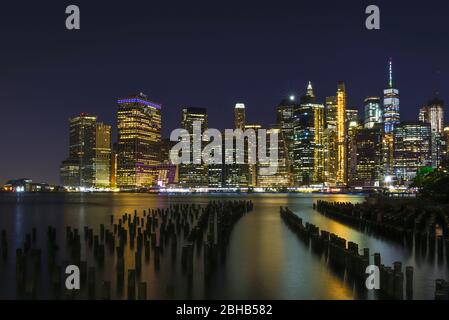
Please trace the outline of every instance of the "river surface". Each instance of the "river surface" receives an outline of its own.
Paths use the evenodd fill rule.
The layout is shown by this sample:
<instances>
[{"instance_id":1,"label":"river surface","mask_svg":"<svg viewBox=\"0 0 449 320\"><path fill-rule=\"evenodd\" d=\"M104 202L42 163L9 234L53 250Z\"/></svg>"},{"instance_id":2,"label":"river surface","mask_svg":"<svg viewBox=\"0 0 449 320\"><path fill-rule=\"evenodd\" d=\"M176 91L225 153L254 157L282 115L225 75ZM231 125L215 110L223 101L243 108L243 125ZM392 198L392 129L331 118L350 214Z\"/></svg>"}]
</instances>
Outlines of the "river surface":
<instances>
[{"instance_id":1,"label":"river surface","mask_svg":"<svg viewBox=\"0 0 449 320\"><path fill-rule=\"evenodd\" d=\"M434 280L438 278L449 278L448 266L445 261L430 256L415 255L414 250L400 245L392 241L371 236L326 217L313 210L312 204L319 199L340 201L363 202L363 196L306 194L224 194L170 195L111 193L83 194L0 194L0 228L7 231L10 256L6 262L0 260L0 299L16 298L14 257L15 249L22 246L26 235L34 225L38 230L37 245L45 246L47 226L52 225L57 228L59 241L64 241L66 225L82 230L85 225L92 227L98 232L99 225L107 223L111 214L117 219L124 213L133 213L135 209L141 211L150 208L163 208L175 203L192 203L204 205L210 200L245 199L254 201L254 209L238 221L232 232L225 262L214 271L209 284L204 284L200 263L196 263L193 282L188 284L178 266L163 260L158 271L151 263L143 265L142 278L148 284L148 298L153 299L320 299L372 299L378 297L372 293L360 293L346 277L335 272L298 239L279 217L279 206L287 206L304 220L346 239L358 243L360 248L369 247L370 253L381 252L382 264L389 265L396 261L402 261L404 267L410 265L415 267L414 284L414 299L434 299ZM97 275L103 279L114 278L113 260ZM44 283L40 289L39 298L51 298ZM114 293L113 298L124 298L122 293ZM44 274L42 284L50 276Z\"/></svg>"}]
</instances>

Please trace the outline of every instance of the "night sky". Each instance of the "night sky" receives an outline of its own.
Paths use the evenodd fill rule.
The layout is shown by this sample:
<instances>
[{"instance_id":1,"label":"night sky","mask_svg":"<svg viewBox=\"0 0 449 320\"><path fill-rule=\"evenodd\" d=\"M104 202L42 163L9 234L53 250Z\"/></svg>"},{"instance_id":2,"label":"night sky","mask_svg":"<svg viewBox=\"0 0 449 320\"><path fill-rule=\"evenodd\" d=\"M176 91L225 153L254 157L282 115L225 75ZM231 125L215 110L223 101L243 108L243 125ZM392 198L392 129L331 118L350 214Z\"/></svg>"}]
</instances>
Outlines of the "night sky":
<instances>
[{"instance_id":1,"label":"night sky","mask_svg":"<svg viewBox=\"0 0 449 320\"><path fill-rule=\"evenodd\" d=\"M115 126L116 99L138 92L145 92L151 100L162 103L163 133L167 137L171 130L179 126L182 106L206 107L209 115L209 127L233 128L233 107L237 101L247 104L247 122L268 125L275 122L275 107L281 99L291 94L304 95L307 80L311 80L320 101L335 93L338 80L345 80L349 106L360 106L367 95L380 95L387 82L387 65L389 56L393 58L394 82L400 93L401 116L403 120L416 120L419 106L431 98L437 88L440 92L440 97L449 101L449 42L448 1L319 1L220 1L96 1L3 1L0 5L0 129L0 185L10 178L30 177L36 181L59 183L59 163L68 155L68 118L82 112L98 115L101 121ZM368 31L365 27L365 7L370 4L378 4L381 12L381 30ZM79 5L81 13L81 30L70 31L65 28L65 7L70 4Z\"/></svg>"}]
</instances>

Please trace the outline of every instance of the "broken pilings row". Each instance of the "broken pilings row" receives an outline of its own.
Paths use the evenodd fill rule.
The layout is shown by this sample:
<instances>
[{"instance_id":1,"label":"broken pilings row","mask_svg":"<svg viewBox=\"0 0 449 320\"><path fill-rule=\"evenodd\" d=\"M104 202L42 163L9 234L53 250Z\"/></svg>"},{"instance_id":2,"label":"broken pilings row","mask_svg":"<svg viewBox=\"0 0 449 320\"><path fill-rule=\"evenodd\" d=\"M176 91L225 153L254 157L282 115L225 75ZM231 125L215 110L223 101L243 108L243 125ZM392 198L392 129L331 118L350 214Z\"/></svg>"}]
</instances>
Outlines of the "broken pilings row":
<instances>
[{"instance_id":1,"label":"broken pilings row","mask_svg":"<svg viewBox=\"0 0 449 320\"><path fill-rule=\"evenodd\" d=\"M435 300L449 300L449 281L446 281L442 279L438 279L436 280L435 281Z\"/></svg>"},{"instance_id":2,"label":"broken pilings row","mask_svg":"<svg viewBox=\"0 0 449 320\"><path fill-rule=\"evenodd\" d=\"M141 277L142 271L147 268L150 259L154 260L154 267L157 273L167 250L173 263L183 263L189 279L193 279L194 270L198 265L194 263L195 257L201 255L205 265L214 266L220 253L225 251L233 227L240 217L253 209L252 201L241 201L212 201L204 206L193 204L174 204L166 208L151 209L140 211L134 209L134 214L125 213L118 217L110 214L106 223L99 224L97 229L86 225L81 230L68 224L62 231L52 226L47 227L47 247L42 251L36 246L37 232L36 228L26 235L22 247L15 251L16 268L17 298L38 298L39 289L48 286L37 284L47 278L55 298L72 299L110 299L116 291L119 297L147 299L147 284ZM70 291L65 288L65 268L69 265L79 266L82 291ZM8 241L6 230L1 230L0 247L2 260L8 260ZM112 267L112 273L116 278L117 289L111 288L113 282L108 279L98 280L111 273L102 269ZM45 272L41 266L42 252L46 252L47 269L50 277L43 276ZM212 246L205 249L210 238ZM204 273L212 271L213 266ZM182 259L176 259L180 254Z\"/></svg>"},{"instance_id":3,"label":"broken pilings row","mask_svg":"<svg viewBox=\"0 0 449 320\"><path fill-rule=\"evenodd\" d=\"M252 201L242 200L237 201L219 202L210 202L206 208L208 214L208 218L203 227L207 228L203 254L205 279L208 280L211 273L214 269L219 261L225 262L226 256L226 250L228 246L232 230L239 219L249 212L253 210L253 205Z\"/></svg>"},{"instance_id":4,"label":"broken pilings row","mask_svg":"<svg viewBox=\"0 0 449 320\"><path fill-rule=\"evenodd\" d=\"M283 220L289 227L308 246L310 242L312 250L315 254L324 254L327 263L340 271L345 272L349 277L354 279L359 287L364 288L367 277L366 271L370 263L370 253L369 248L364 248L362 254L359 253L359 247L357 243L349 242L345 239L324 230L320 232L319 228L312 224L308 223L304 225L302 219L287 208L280 207L280 215ZM404 299L404 275L401 262L394 262L394 268L384 266L381 262L381 258L380 253L374 253L374 265L378 267L380 272L380 292L388 298L399 299ZM413 267L410 266L406 268L406 299L413 299Z\"/></svg>"},{"instance_id":5,"label":"broken pilings row","mask_svg":"<svg viewBox=\"0 0 449 320\"><path fill-rule=\"evenodd\" d=\"M316 204L313 205L318 212L349 225L357 227L365 232L371 232L402 242L406 234L406 230L413 227L415 221L413 216L408 212L406 217L401 213L397 212L391 208L381 210L377 207L371 207L370 203L363 206L347 202L330 202L322 200L318 200Z\"/></svg>"},{"instance_id":6,"label":"broken pilings row","mask_svg":"<svg viewBox=\"0 0 449 320\"><path fill-rule=\"evenodd\" d=\"M319 200L312 205L316 210L324 215L348 225L355 227L366 233L373 233L396 241L410 248L414 246L417 254L427 255L427 249L431 255L434 255L437 247L438 257L442 259L446 250L446 258L449 263L449 219L448 214L439 208L432 207L430 208L394 203L387 201L384 203L375 203L365 202L361 204L355 204L347 202L331 202ZM443 235L437 235L437 226L441 226Z\"/></svg>"}]
</instances>

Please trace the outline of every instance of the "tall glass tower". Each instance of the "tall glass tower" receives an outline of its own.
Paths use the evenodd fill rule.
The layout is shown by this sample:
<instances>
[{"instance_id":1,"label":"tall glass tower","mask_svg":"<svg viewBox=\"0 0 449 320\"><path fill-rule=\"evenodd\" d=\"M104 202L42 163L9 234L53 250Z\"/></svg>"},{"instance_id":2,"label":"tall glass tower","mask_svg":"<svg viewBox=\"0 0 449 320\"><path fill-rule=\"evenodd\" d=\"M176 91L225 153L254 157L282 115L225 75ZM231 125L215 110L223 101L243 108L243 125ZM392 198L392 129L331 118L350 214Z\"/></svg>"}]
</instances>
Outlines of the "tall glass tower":
<instances>
[{"instance_id":1,"label":"tall glass tower","mask_svg":"<svg viewBox=\"0 0 449 320\"><path fill-rule=\"evenodd\" d=\"M307 88L306 94L301 97L299 106L295 109L294 146L294 161L295 183L298 185L307 185L324 182L324 154L323 143L324 119L324 105L317 103L316 98L311 84L309 81Z\"/></svg>"},{"instance_id":2,"label":"tall glass tower","mask_svg":"<svg viewBox=\"0 0 449 320\"><path fill-rule=\"evenodd\" d=\"M74 188L78 187L91 188L108 188L110 185L110 170L111 148L111 126L97 121L97 116L82 113L78 116L72 117L70 121L69 150L69 158L63 161L60 168L61 183L65 186Z\"/></svg>"},{"instance_id":3,"label":"tall glass tower","mask_svg":"<svg viewBox=\"0 0 449 320\"><path fill-rule=\"evenodd\" d=\"M279 127L285 146L287 149L287 159L289 167L293 166L294 156L294 143L295 113L298 109L299 105L295 101L294 95L287 99L283 99L277 107L276 111L277 113L277 124Z\"/></svg>"},{"instance_id":4,"label":"tall glass tower","mask_svg":"<svg viewBox=\"0 0 449 320\"><path fill-rule=\"evenodd\" d=\"M245 110L245 104L241 103L237 103L235 106L234 113L235 124L235 128L238 129L244 130L244 127L246 123Z\"/></svg>"},{"instance_id":5,"label":"tall glass tower","mask_svg":"<svg viewBox=\"0 0 449 320\"><path fill-rule=\"evenodd\" d=\"M159 160L161 141L161 105L150 101L146 95L141 93L121 99L117 101L117 129L118 133L117 148L118 154L117 183L120 189L134 189L153 185L153 175L149 170L149 166L160 164L160 158Z\"/></svg>"},{"instance_id":6,"label":"tall glass tower","mask_svg":"<svg viewBox=\"0 0 449 320\"><path fill-rule=\"evenodd\" d=\"M97 116L90 115L86 113L82 113L78 116L70 118L69 151L69 158L63 162L60 168L61 181L64 186L69 187L83 187L87 188L94 187L95 183L95 154L96 134Z\"/></svg>"},{"instance_id":7,"label":"tall glass tower","mask_svg":"<svg viewBox=\"0 0 449 320\"><path fill-rule=\"evenodd\" d=\"M420 121L430 124L432 138L431 136L432 165L435 169L439 167L444 153L443 141L444 119L444 101L436 96L428 102L425 106L420 109L419 117Z\"/></svg>"},{"instance_id":8,"label":"tall glass tower","mask_svg":"<svg viewBox=\"0 0 449 320\"><path fill-rule=\"evenodd\" d=\"M367 97L364 101L364 116L365 114L364 123L364 127L369 129L373 128L376 124L382 123L382 111L380 103L380 98L378 97Z\"/></svg>"},{"instance_id":9,"label":"tall glass tower","mask_svg":"<svg viewBox=\"0 0 449 320\"><path fill-rule=\"evenodd\" d=\"M384 90L384 104L383 117L385 132L387 134L393 132L396 125L400 123L399 95L399 91L393 87L392 63L392 59L390 57L389 64L389 77L388 88Z\"/></svg>"},{"instance_id":10,"label":"tall glass tower","mask_svg":"<svg viewBox=\"0 0 449 320\"><path fill-rule=\"evenodd\" d=\"M337 159L337 184L343 185L346 184L347 178L347 150L346 145L347 141L346 136L347 136L346 119L346 93L345 86L344 82L338 82L337 97L337 144L338 148Z\"/></svg>"},{"instance_id":11,"label":"tall glass tower","mask_svg":"<svg viewBox=\"0 0 449 320\"><path fill-rule=\"evenodd\" d=\"M189 141L193 142L190 146L190 159L191 163L187 164L181 164L179 167L179 181L182 186L195 188L208 186L208 166L203 161L201 152L198 152L198 148L194 145L195 141L201 140L202 141L207 141L206 137L203 133L208 129L208 119L207 110L204 108L190 107L182 108L182 114L181 127L189 132ZM200 132L196 132L194 128L194 123L198 123L201 125Z\"/></svg>"}]
</instances>

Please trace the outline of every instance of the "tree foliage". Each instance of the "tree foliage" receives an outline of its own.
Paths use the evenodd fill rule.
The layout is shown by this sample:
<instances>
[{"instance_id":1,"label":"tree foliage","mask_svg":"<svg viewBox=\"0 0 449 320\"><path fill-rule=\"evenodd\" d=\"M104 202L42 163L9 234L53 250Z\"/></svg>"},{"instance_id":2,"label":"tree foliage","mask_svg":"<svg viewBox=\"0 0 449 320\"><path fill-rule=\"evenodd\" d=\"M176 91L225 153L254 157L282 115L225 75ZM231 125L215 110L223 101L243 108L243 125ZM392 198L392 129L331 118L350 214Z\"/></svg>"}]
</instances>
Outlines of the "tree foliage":
<instances>
[{"instance_id":1,"label":"tree foliage","mask_svg":"<svg viewBox=\"0 0 449 320\"><path fill-rule=\"evenodd\" d=\"M419 170L415 178L412 186L418 188L422 197L428 199L434 200L440 202L449 202L449 157L445 157L441 164L440 168L436 169L425 167Z\"/></svg>"}]
</instances>

